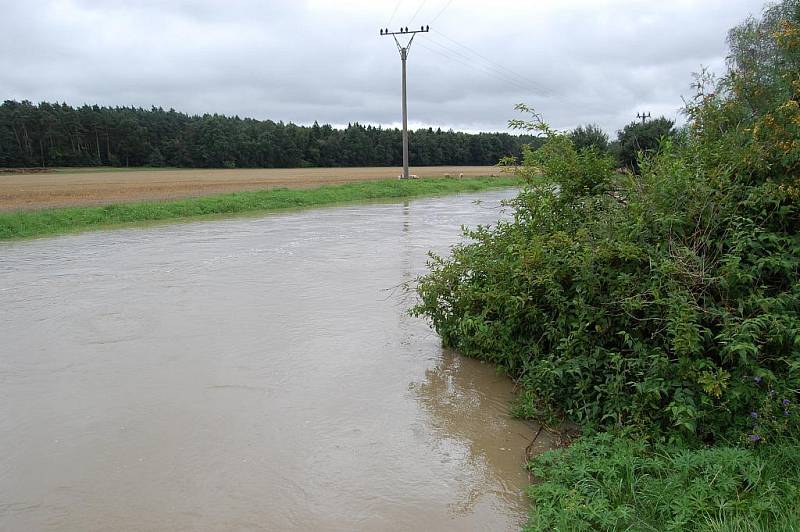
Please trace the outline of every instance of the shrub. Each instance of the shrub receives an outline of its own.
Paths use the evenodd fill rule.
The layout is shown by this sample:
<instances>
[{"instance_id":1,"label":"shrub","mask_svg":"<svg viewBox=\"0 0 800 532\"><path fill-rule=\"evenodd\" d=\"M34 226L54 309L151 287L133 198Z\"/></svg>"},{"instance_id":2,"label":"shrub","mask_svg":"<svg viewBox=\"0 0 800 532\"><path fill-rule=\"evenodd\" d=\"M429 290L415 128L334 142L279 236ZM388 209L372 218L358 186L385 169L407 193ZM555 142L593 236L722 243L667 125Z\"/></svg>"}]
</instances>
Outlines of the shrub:
<instances>
[{"instance_id":1,"label":"shrub","mask_svg":"<svg viewBox=\"0 0 800 532\"><path fill-rule=\"evenodd\" d=\"M696 98L687 106L691 122L682 143L664 137L658 148L637 160L638 173L616 174L609 158L592 150L576 150L569 137L551 130L537 118L532 122L514 120L510 125L540 132L547 140L539 150L526 152L519 171L529 184L513 202L513 220L468 232L471 242L454 248L451 258L431 257L431 272L418 283L421 301L414 311L429 318L447 346L500 365L523 385L519 411L531 416L566 416L590 429L624 426L661 440L715 442L725 438L747 442L756 435L761 443L798 431L798 415L779 416L770 394L796 404L800 398L800 212L797 207L800 196L800 63L800 1L787 0L764 17L771 26L757 33L774 60L769 76L753 74L732 60L729 74L718 82L698 77ZM769 407L771 422L754 424L753 412L760 416ZM732 32L732 48L745 47Z\"/></svg>"}]
</instances>

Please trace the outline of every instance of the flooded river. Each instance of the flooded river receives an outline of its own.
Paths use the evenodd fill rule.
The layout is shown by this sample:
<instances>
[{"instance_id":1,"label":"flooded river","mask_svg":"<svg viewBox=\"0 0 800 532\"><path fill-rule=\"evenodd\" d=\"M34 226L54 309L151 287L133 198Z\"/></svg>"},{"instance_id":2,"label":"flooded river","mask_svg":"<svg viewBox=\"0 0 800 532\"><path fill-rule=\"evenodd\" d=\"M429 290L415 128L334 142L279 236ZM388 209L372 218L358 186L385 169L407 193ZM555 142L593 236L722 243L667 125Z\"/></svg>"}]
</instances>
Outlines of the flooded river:
<instances>
[{"instance_id":1,"label":"flooded river","mask_svg":"<svg viewBox=\"0 0 800 532\"><path fill-rule=\"evenodd\" d=\"M525 517L523 451L535 433L530 425L507 417L512 384L488 366L443 351L438 338L424 323L405 314L414 297L397 287L423 273L428 249L444 252L459 238L461 224L493 223L501 216L498 202L513 191L498 191L395 203L359 205L231 219L116 230L0 244L0 530L186 530L503 530L517 528Z\"/></svg>"}]
</instances>

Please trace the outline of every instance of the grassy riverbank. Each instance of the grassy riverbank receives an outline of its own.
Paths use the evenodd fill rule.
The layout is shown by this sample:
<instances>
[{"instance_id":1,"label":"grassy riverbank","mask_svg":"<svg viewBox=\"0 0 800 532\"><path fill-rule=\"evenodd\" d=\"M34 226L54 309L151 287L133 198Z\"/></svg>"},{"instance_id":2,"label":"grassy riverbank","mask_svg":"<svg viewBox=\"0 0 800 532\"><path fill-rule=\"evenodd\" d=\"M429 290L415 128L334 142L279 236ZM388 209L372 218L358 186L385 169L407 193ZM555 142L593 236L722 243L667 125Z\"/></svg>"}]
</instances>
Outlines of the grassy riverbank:
<instances>
[{"instance_id":1,"label":"grassy riverbank","mask_svg":"<svg viewBox=\"0 0 800 532\"><path fill-rule=\"evenodd\" d=\"M720 531L800 531L800 445L789 439L758 446L744 446L733 443L708 446L688 447L678 444L658 444L611 433L602 433L581 438L570 447L548 452L534 459L529 467L538 482L528 489L533 505L526 532L588 530L682 531L687 530Z\"/></svg>"},{"instance_id":2,"label":"grassy riverbank","mask_svg":"<svg viewBox=\"0 0 800 532\"><path fill-rule=\"evenodd\" d=\"M0 213L0 240L33 237L109 227L140 222L175 220L219 214L231 214L310 207L353 201L404 198L474 191L519 185L521 181L514 177L483 177L485 178L400 180L396 179L325 186L308 189L278 189L235 193L178 200L154 202L124 203L95 207L77 207Z\"/></svg>"}]
</instances>

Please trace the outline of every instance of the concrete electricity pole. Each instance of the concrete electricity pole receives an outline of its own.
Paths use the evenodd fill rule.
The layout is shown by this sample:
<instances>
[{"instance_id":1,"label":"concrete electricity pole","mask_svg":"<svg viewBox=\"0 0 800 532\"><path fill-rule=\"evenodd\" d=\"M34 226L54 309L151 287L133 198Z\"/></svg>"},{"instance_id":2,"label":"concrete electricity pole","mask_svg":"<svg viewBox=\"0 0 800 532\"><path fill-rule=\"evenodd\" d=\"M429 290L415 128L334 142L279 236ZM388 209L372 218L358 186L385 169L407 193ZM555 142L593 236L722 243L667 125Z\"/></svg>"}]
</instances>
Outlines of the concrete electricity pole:
<instances>
[{"instance_id":1,"label":"concrete electricity pole","mask_svg":"<svg viewBox=\"0 0 800 532\"><path fill-rule=\"evenodd\" d=\"M642 120L642 124L644 124L646 120L651 118L650 112L647 112L646 115L643 111L642 113L637 113L637 119L641 119Z\"/></svg>"},{"instance_id":2,"label":"concrete electricity pole","mask_svg":"<svg viewBox=\"0 0 800 532\"><path fill-rule=\"evenodd\" d=\"M397 32L391 32L387 29L380 29L380 35L385 36L392 35L397 45L400 54L402 65L402 114L403 132L402 136L403 144L403 174L402 178L409 179L409 162L408 139L407 116L407 83L406 64L411 44L416 34L430 31L428 26L421 26L419 30L413 30L409 31L408 27L402 28ZM401 45L396 36L397 35L412 35L405 47Z\"/></svg>"}]
</instances>

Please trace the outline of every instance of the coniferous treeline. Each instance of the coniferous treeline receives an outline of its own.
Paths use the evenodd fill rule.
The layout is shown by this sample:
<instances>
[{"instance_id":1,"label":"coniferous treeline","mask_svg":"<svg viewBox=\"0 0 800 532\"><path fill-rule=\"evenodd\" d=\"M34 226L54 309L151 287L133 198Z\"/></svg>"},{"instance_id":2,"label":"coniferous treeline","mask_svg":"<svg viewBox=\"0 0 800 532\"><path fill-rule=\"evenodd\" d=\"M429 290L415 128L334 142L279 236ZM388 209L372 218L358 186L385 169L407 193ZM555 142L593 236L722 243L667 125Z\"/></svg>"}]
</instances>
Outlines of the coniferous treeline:
<instances>
[{"instance_id":1,"label":"coniferous treeline","mask_svg":"<svg viewBox=\"0 0 800 532\"><path fill-rule=\"evenodd\" d=\"M401 130L351 124L346 129L336 129L329 125L300 126L296 124L217 115L192 116L172 110L91 106L72 107L66 104L5 101L0 107L0 167L57 166L157 166L222 168L245 167L375 166L398 166L402 164ZM534 137L495 133L470 134L461 132L422 129L411 133L410 156L413 165L494 165L504 156L520 154L522 144L538 144Z\"/></svg>"}]
</instances>

